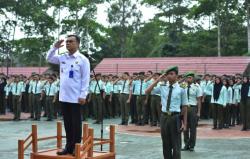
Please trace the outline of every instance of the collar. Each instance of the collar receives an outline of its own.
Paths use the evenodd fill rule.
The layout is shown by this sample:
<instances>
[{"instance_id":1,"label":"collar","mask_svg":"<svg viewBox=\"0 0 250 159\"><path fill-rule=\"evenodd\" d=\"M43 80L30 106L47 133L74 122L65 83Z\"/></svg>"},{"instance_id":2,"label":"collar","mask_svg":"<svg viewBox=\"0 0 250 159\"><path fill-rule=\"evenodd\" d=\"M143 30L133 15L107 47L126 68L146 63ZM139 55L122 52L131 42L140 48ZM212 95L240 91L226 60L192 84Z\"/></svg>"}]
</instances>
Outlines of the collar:
<instances>
[{"instance_id":1,"label":"collar","mask_svg":"<svg viewBox=\"0 0 250 159\"><path fill-rule=\"evenodd\" d=\"M67 54L67 58L74 57L72 58L77 58L80 53L77 49L77 51L71 55L68 53Z\"/></svg>"},{"instance_id":2,"label":"collar","mask_svg":"<svg viewBox=\"0 0 250 159\"><path fill-rule=\"evenodd\" d=\"M173 88L179 85L177 80L172 86L173 86ZM170 83L169 84L170 86Z\"/></svg>"}]
</instances>

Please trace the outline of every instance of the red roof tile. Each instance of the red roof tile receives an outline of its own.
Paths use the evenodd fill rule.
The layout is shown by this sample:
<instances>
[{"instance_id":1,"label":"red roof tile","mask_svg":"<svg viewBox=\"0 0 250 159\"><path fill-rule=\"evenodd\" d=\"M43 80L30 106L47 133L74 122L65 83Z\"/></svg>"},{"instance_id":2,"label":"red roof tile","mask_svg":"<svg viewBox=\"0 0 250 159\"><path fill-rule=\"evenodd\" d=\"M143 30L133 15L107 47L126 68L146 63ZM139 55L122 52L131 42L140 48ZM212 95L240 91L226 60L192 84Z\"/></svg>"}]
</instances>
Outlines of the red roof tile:
<instances>
[{"instance_id":1,"label":"red roof tile","mask_svg":"<svg viewBox=\"0 0 250 159\"><path fill-rule=\"evenodd\" d=\"M114 74L118 74L126 71L130 73L144 71L152 70L154 72L159 72L165 69L170 66L176 65L179 66L180 73L183 73L187 71L195 71L201 74L208 73L221 75L224 74L228 74L243 73L248 63L250 63L250 57L246 57L240 56L242 57L174 57L164 58L166 57L160 58L105 58L96 66L95 71L99 73L107 74L111 73Z\"/></svg>"}]
</instances>

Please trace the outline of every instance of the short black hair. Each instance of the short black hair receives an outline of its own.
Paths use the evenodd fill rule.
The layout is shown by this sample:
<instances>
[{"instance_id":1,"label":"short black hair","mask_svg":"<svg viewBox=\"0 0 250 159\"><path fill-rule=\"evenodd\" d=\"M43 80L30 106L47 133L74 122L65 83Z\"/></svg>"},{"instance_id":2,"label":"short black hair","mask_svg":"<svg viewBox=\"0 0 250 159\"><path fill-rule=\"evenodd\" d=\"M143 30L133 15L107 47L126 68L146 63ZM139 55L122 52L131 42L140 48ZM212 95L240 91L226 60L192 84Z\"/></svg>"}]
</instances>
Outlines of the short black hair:
<instances>
[{"instance_id":1,"label":"short black hair","mask_svg":"<svg viewBox=\"0 0 250 159\"><path fill-rule=\"evenodd\" d=\"M75 38L79 45L80 43L80 37L74 34L69 35L66 37L70 38L68 37L75 37Z\"/></svg>"}]
</instances>

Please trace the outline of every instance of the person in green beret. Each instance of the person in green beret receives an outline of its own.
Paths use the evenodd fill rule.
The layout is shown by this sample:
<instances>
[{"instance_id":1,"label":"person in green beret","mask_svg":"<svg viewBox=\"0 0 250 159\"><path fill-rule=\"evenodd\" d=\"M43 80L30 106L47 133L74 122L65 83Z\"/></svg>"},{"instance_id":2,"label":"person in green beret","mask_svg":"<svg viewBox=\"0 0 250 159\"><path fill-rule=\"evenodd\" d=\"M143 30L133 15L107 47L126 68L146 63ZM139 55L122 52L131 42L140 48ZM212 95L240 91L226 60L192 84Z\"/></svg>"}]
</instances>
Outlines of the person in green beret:
<instances>
[{"instance_id":1,"label":"person in green beret","mask_svg":"<svg viewBox=\"0 0 250 159\"><path fill-rule=\"evenodd\" d=\"M178 68L179 67L175 66L168 69L165 74L163 74L150 85L145 92L148 94L154 89L154 92L161 95L162 112L161 117L160 123L161 129L161 134L163 146L163 151L164 159L181 159L181 132L186 130L187 118L187 108L188 102L186 89L180 86L177 80L178 78ZM155 90L154 88L163 77L167 74L168 84L159 86Z\"/></svg>"},{"instance_id":2,"label":"person in green beret","mask_svg":"<svg viewBox=\"0 0 250 159\"><path fill-rule=\"evenodd\" d=\"M184 137L185 147L181 150L185 151L189 150L190 151L194 151L194 149L196 142L196 129L198 120L200 116L201 105L202 91L201 87L196 83L194 77L195 77L195 73L193 72L189 72L185 74L185 78L187 83L187 95L188 99L187 116L187 129L184 133Z\"/></svg>"}]
</instances>

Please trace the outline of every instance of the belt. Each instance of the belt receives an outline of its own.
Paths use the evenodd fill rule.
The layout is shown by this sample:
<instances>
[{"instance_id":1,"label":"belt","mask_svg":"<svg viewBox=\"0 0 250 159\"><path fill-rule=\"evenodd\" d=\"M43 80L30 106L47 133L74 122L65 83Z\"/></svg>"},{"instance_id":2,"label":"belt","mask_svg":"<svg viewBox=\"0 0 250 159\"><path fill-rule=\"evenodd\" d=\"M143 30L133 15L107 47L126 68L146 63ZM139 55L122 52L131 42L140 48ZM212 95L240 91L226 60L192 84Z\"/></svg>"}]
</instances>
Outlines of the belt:
<instances>
[{"instance_id":1,"label":"belt","mask_svg":"<svg viewBox=\"0 0 250 159\"><path fill-rule=\"evenodd\" d=\"M33 94L36 95L37 95L37 96L42 94L39 93L37 94Z\"/></svg>"},{"instance_id":2,"label":"belt","mask_svg":"<svg viewBox=\"0 0 250 159\"><path fill-rule=\"evenodd\" d=\"M167 116L171 116L180 115L180 112L162 112L163 115Z\"/></svg>"},{"instance_id":3,"label":"belt","mask_svg":"<svg viewBox=\"0 0 250 159\"><path fill-rule=\"evenodd\" d=\"M189 107L197 107L197 105L189 105Z\"/></svg>"},{"instance_id":4,"label":"belt","mask_svg":"<svg viewBox=\"0 0 250 159\"><path fill-rule=\"evenodd\" d=\"M130 95L128 94L124 93L120 93L124 95Z\"/></svg>"}]
</instances>

